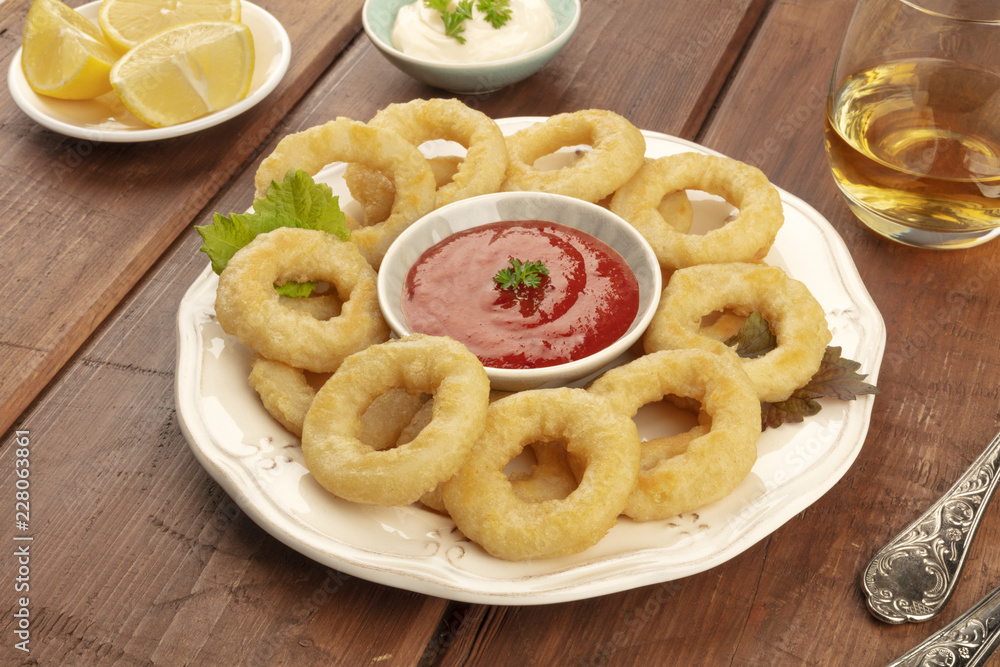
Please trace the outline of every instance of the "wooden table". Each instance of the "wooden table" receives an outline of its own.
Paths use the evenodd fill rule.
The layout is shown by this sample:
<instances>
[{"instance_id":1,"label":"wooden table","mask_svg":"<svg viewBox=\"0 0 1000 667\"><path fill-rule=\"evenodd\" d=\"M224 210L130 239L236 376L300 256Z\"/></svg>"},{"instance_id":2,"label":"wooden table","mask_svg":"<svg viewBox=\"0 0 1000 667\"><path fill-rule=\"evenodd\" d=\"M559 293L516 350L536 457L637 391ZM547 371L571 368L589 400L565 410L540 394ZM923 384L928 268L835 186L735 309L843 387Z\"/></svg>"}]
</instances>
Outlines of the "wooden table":
<instances>
[{"instance_id":1,"label":"wooden table","mask_svg":"<svg viewBox=\"0 0 1000 667\"><path fill-rule=\"evenodd\" d=\"M744 553L699 575L591 599L541 606L488 606L455 602L387 587L329 569L286 547L252 522L197 463L182 435L175 409L175 320L180 297L207 264L193 226L250 205L255 167L283 135L342 115L365 120L388 103L446 94L408 79L385 62L361 31L360 1L257 0L286 26L294 48L290 72L270 98L243 116L193 136L143 144L101 144L61 136L37 126L4 95L0 104L0 418L6 522L1 572L4 604L0 650L4 664L83 665L540 664L883 665L970 606L1000 582L1000 520L987 515L954 597L938 620L897 627L877 622L866 611L858 576L876 549L952 484L997 429L1000 358L996 243L965 251L928 252L895 245L864 230L846 208L826 168L821 129L824 94L839 39L854 3L792 0L633 0L584 0L580 29L558 58L531 79L496 93L461 98L494 117L544 115L584 108L614 109L645 129L681 136L760 167L779 185L817 208L841 234L888 326L888 340L867 441L855 463L830 492ZM19 43L30 0L7 0L0 11L0 54L5 72ZM20 433L30 448L30 529L15 531L16 454ZM29 597L30 653L16 649L19 597ZM19 564L15 537L30 535L30 558Z\"/></svg>"}]
</instances>

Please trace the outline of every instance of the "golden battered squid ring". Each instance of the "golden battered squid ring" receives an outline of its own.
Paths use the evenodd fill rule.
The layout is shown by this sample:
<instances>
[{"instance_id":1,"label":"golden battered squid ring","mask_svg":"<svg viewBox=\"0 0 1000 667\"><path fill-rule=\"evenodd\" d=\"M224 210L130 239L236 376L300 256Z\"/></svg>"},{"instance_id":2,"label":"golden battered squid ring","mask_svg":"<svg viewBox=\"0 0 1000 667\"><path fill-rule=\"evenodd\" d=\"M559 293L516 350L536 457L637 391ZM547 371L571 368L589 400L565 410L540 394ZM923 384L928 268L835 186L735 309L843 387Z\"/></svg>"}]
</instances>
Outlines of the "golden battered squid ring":
<instances>
[{"instance_id":1,"label":"golden battered squid ring","mask_svg":"<svg viewBox=\"0 0 1000 667\"><path fill-rule=\"evenodd\" d=\"M289 297L283 296L279 297L280 303L285 307L307 313L319 320L327 320L340 315L342 303L336 293L323 293L315 294L305 297Z\"/></svg>"},{"instance_id":2,"label":"golden battered squid ring","mask_svg":"<svg viewBox=\"0 0 1000 667\"><path fill-rule=\"evenodd\" d=\"M489 381L481 362L464 346L446 337L411 335L374 346L349 357L318 392L304 422L302 443L305 465L322 486L335 495L354 502L388 506L408 505L454 474L484 429L489 398ZM398 387L414 394L433 394L432 418L411 441L392 449L377 451L361 440L361 415L377 396Z\"/></svg>"},{"instance_id":3,"label":"golden battered squid ring","mask_svg":"<svg viewBox=\"0 0 1000 667\"><path fill-rule=\"evenodd\" d=\"M805 385L818 370L826 348L832 337L822 307L804 284L791 278L780 268L763 264L732 263L695 266L675 271L663 292L657 310L644 336L643 345L647 353L667 349L696 348L719 352L729 349L724 342L705 335L700 329L703 316L730 308L748 312L757 312L767 321L777 341L777 348L760 357L740 359L761 401L776 402L785 400L797 389Z\"/></svg>"},{"instance_id":4,"label":"golden battered squid ring","mask_svg":"<svg viewBox=\"0 0 1000 667\"><path fill-rule=\"evenodd\" d=\"M345 183L352 197L362 209L363 215L363 221L357 226L369 226L386 220L391 213L396 195L396 191L391 179L381 172L357 163L351 163L346 166L344 173Z\"/></svg>"},{"instance_id":5,"label":"golden battered squid ring","mask_svg":"<svg viewBox=\"0 0 1000 667\"><path fill-rule=\"evenodd\" d=\"M507 137L509 161L506 178L501 189L505 191L540 191L566 195L594 203L598 202L614 192L629 180L643 164L645 151L645 139L640 131L625 118L613 112L600 110L583 110L552 116L544 121L524 128ZM577 145L590 145L592 149L568 166L549 170L539 170L534 165L537 160L562 148Z\"/></svg>"},{"instance_id":6,"label":"golden battered squid ring","mask_svg":"<svg viewBox=\"0 0 1000 667\"><path fill-rule=\"evenodd\" d=\"M283 363L255 355L249 377L249 384L257 392L269 414L287 430L300 437L302 421L316 391L306 379L305 372ZM307 313L318 320L327 320L340 315L342 304L335 292L305 297L279 297L279 302L283 307Z\"/></svg>"},{"instance_id":7,"label":"golden battered squid ring","mask_svg":"<svg viewBox=\"0 0 1000 667\"><path fill-rule=\"evenodd\" d=\"M362 209L365 226L383 221L390 215L396 194L392 181L382 173L353 162L345 168L344 179L352 197ZM465 158L451 154L426 158L434 176L436 185L439 190L451 183ZM360 224L355 224L352 229L360 227Z\"/></svg>"},{"instance_id":8,"label":"golden battered squid ring","mask_svg":"<svg viewBox=\"0 0 1000 667\"><path fill-rule=\"evenodd\" d=\"M502 132L494 120L483 113L469 107L458 100L450 99L417 99L405 103L391 104L378 111L368 124L373 127L393 130L416 147L429 141L440 140L458 143L466 149L466 154L447 183L439 186L435 199L435 208L469 197L496 192L500 187L505 177L508 161L506 141ZM348 173L345 177L349 184L356 178ZM362 168L352 164L348 171Z\"/></svg>"},{"instance_id":9,"label":"golden battered squid ring","mask_svg":"<svg viewBox=\"0 0 1000 667\"><path fill-rule=\"evenodd\" d=\"M708 432L708 427L698 424L687 431L676 434L643 441L640 456L640 477L648 470L654 467L661 461L667 458L671 458L685 453L690 445L695 439L704 435Z\"/></svg>"},{"instance_id":10,"label":"golden battered squid ring","mask_svg":"<svg viewBox=\"0 0 1000 667\"><path fill-rule=\"evenodd\" d=\"M588 391L606 399L620 412L633 417L643 405L674 395L696 399L710 419L710 427L698 426L670 441L645 443L637 483L626 504L624 514L638 521L665 519L697 508L725 497L749 474L757 458L756 446L761 432L761 408L754 389L731 349L716 353L700 350L669 350L647 355L608 371L593 382Z\"/></svg>"},{"instance_id":11,"label":"golden battered squid ring","mask_svg":"<svg viewBox=\"0 0 1000 667\"><path fill-rule=\"evenodd\" d=\"M431 210L434 206L436 185L433 174L422 153L397 133L346 118L337 119L284 137L277 145L273 153L262 162L255 176L256 196L263 197L272 181L281 181L289 168L301 169L314 176L325 166L335 162L360 163L392 176L396 196L389 216L378 224L362 227L351 232L350 241L358 246L366 260L377 269L391 242L414 221Z\"/></svg>"},{"instance_id":12,"label":"golden battered squid ring","mask_svg":"<svg viewBox=\"0 0 1000 667\"><path fill-rule=\"evenodd\" d=\"M525 502L538 503L548 500L565 499L577 486L577 481L561 443L550 442L529 444L526 449L530 449L534 455L536 460L529 471L521 472L513 472L508 475L514 493ZM441 514L449 515L442 498L441 484L435 490L420 497L420 502L430 509Z\"/></svg>"},{"instance_id":13,"label":"golden battered squid ring","mask_svg":"<svg viewBox=\"0 0 1000 667\"><path fill-rule=\"evenodd\" d=\"M267 412L288 431L297 437L301 436L302 424L316 394L316 390L309 382L304 371L279 361L275 361L256 355L251 364L249 383L258 395Z\"/></svg>"},{"instance_id":14,"label":"golden battered squid ring","mask_svg":"<svg viewBox=\"0 0 1000 667\"><path fill-rule=\"evenodd\" d=\"M661 265L667 268L681 268L700 264L757 261L766 256L784 220L782 204L779 193L759 169L729 158L692 153L683 153L647 161L630 180L617 191L611 200L610 209L633 225L649 242ZM683 190L698 190L721 197L738 210L736 217L720 227L702 235L683 233L664 221L657 208L664 196Z\"/></svg>"},{"instance_id":15,"label":"golden battered squid ring","mask_svg":"<svg viewBox=\"0 0 1000 667\"><path fill-rule=\"evenodd\" d=\"M433 415L433 405L434 401L433 396L420 407L401 431L396 442L396 446L400 446L413 440L430 421ZM428 508L439 513L447 515L441 496L441 486L439 483L435 488L421 496L419 502Z\"/></svg>"},{"instance_id":16,"label":"golden battered squid ring","mask_svg":"<svg viewBox=\"0 0 1000 667\"><path fill-rule=\"evenodd\" d=\"M655 209L664 222L680 233L689 233L693 224L693 207L690 200L685 191L679 191L665 195Z\"/></svg>"},{"instance_id":17,"label":"golden battered squid ring","mask_svg":"<svg viewBox=\"0 0 1000 667\"><path fill-rule=\"evenodd\" d=\"M577 486L577 481L569 461L568 454L563 445L557 442L537 442L527 446L533 455L535 460L528 471L514 471L508 475L514 492L525 501L538 503L547 500L565 499Z\"/></svg>"},{"instance_id":18,"label":"golden battered squid ring","mask_svg":"<svg viewBox=\"0 0 1000 667\"><path fill-rule=\"evenodd\" d=\"M252 362L249 383L259 396L267 412L287 430L297 437L301 437L303 422L317 392L317 388L326 380L325 375L318 376L319 380L310 381L305 371L257 355ZM394 446L405 428L428 399L425 395L412 395L402 389L395 389L378 396L361 416L362 430L360 439L374 449L380 450Z\"/></svg>"},{"instance_id":19,"label":"golden battered squid ring","mask_svg":"<svg viewBox=\"0 0 1000 667\"><path fill-rule=\"evenodd\" d=\"M443 503L460 530L492 555L507 560L523 560L577 553L597 543L614 525L634 485L638 471L639 441L634 422L602 399L580 388L556 388L521 391L492 403L489 408L486 429L455 476L442 485ZM568 455L584 462L580 483L567 497L536 503L525 501L515 491L504 467L529 444L548 441L564 442Z\"/></svg>"},{"instance_id":20,"label":"golden battered squid ring","mask_svg":"<svg viewBox=\"0 0 1000 667\"><path fill-rule=\"evenodd\" d=\"M320 373L334 371L346 356L389 338L390 330L382 316L376 293L376 273L360 254L357 247L322 231L296 228L279 228L267 233L259 235L231 258L219 278L215 307L218 320L223 329L263 356L283 362L293 367ZM322 321L297 308L285 307L273 284L289 281L326 281L335 288L342 305L340 315Z\"/></svg>"},{"instance_id":21,"label":"golden battered squid ring","mask_svg":"<svg viewBox=\"0 0 1000 667\"><path fill-rule=\"evenodd\" d=\"M535 460L528 471L511 472L508 477L516 494L523 499L530 502L565 498L578 484L569 463L566 452L561 443L547 442L545 443L533 443L527 447L531 450ZM432 399L424 403L400 434L397 444L408 443L421 428L429 422L433 403ZM440 486L420 497L420 502L432 510L447 515ZM511 394L507 392L491 391L491 402Z\"/></svg>"}]
</instances>

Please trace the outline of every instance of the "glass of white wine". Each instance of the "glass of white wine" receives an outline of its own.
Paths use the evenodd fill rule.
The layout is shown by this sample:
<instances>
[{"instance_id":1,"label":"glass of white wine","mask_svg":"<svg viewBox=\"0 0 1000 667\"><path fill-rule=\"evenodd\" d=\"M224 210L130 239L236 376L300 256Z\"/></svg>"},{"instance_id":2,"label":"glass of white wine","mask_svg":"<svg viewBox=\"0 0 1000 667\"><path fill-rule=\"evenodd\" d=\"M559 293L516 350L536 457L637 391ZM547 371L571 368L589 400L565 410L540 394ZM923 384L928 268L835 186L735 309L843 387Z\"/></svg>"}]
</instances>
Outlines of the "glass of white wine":
<instances>
[{"instance_id":1,"label":"glass of white wine","mask_svg":"<svg viewBox=\"0 0 1000 667\"><path fill-rule=\"evenodd\" d=\"M848 28L832 76L825 121L826 149L834 178L856 216L875 232L910 246L939 249L972 247L1000 236L1000 0L859 0Z\"/></svg>"}]
</instances>

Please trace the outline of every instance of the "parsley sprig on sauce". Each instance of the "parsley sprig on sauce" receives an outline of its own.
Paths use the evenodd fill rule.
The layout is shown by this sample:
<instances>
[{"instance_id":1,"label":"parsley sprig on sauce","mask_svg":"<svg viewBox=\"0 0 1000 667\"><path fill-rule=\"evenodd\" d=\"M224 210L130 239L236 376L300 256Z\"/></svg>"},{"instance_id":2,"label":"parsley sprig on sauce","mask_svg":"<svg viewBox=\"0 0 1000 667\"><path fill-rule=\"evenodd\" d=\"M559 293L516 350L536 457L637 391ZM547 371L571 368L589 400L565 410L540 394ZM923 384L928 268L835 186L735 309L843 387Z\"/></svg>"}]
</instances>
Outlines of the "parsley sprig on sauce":
<instances>
[{"instance_id":1,"label":"parsley sprig on sauce","mask_svg":"<svg viewBox=\"0 0 1000 667\"><path fill-rule=\"evenodd\" d=\"M542 276L546 276L550 273L541 260L524 262L513 257L509 261L510 267L502 269L495 274L494 281L503 289L515 289L522 284L528 287L539 287Z\"/></svg>"},{"instance_id":2,"label":"parsley sprig on sauce","mask_svg":"<svg viewBox=\"0 0 1000 667\"><path fill-rule=\"evenodd\" d=\"M452 0L423 0L425 7L438 11L444 24L446 35L455 39L461 44L466 44L466 39L462 34L464 30L464 21L473 19L473 0L460 0L453 11L449 9ZM511 19L511 10L509 6L509 0L477 0L474 7L484 14L484 18L493 28L499 29Z\"/></svg>"},{"instance_id":3,"label":"parsley sprig on sauce","mask_svg":"<svg viewBox=\"0 0 1000 667\"><path fill-rule=\"evenodd\" d=\"M485 20L490 23L493 28L498 29L507 23L511 17L511 10L509 6L509 0L479 0L476 5L477 9L484 14Z\"/></svg>"}]
</instances>

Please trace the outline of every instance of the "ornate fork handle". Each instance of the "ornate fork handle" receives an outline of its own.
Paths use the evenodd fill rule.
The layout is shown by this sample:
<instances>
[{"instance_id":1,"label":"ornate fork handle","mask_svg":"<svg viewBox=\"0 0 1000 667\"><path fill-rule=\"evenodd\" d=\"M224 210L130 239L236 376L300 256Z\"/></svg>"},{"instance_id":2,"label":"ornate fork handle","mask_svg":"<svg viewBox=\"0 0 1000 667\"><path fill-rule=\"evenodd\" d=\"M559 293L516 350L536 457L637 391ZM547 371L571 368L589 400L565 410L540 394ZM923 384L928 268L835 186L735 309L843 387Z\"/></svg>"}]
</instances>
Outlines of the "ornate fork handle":
<instances>
[{"instance_id":1,"label":"ornate fork handle","mask_svg":"<svg viewBox=\"0 0 1000 667\"><path fill-rule=\"evenodd\" d=\"M922 667L926 665L948 665L954 667L976 667L984 664L1000 643L1000 588L997 588L970 610L914 648L891 663L886 667Z\"/></svg>"},{"instance_id":2,"label":"ornate fork handle","mask_svg":"<svg viewBox=\"0 0 1000 667\"><path fill-rule=\"evenodd\" d=\"M937 615L951 596L976 530L1000 478L1000 434L998 434L981 454L946 493L921 516L907 527L874 556L863 574L862 583L871 613L880 620L891 623L923 622Z\"/></svg>"}]
</instances>

